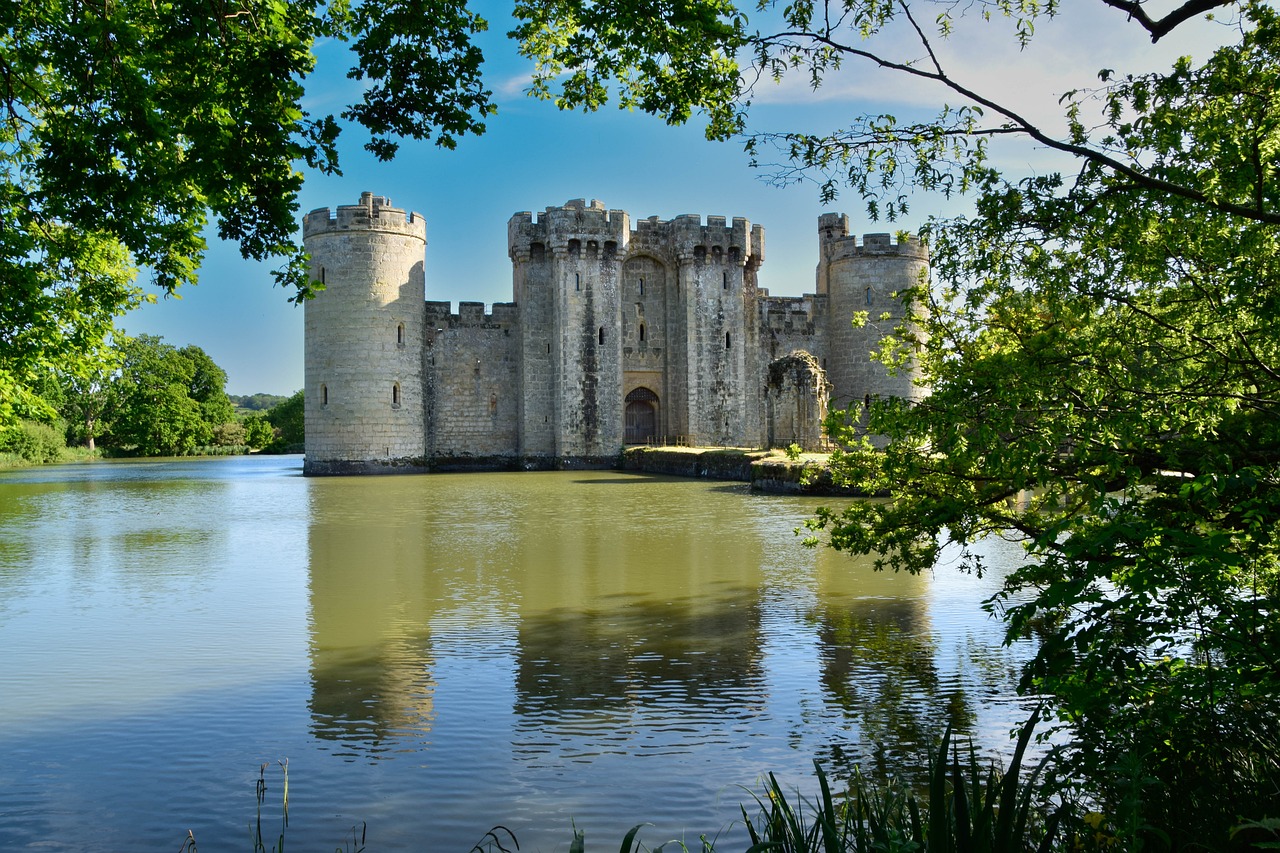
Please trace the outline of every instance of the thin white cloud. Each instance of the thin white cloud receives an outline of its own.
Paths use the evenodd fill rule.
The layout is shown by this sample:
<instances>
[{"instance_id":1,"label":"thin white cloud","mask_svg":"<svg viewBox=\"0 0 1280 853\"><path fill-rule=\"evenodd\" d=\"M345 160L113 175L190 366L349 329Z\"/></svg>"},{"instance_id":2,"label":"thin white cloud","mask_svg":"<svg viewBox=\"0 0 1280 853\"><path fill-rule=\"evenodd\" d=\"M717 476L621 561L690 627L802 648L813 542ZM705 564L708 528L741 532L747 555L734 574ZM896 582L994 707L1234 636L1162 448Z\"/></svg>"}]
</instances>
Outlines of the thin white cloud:
<instances>
[{"instance_id":1,"label":"thin white cloud","mask_svg":"<svg viewBox=\"0 0 1280 853\"><path fill-rule=\"evenodd\" d=\"M1028 120L1060 131L1064 112L1058 101L1069 90L1097 87L1097 72L1104 67L1123 73L1140 73L1168 69L1178 57L1188 53L1202 58L1233 35L1228 25L1200 20L1190 21L1154 46L1145 31L1114 10L1097 3L1067 3L1058 17L1039 21L1029 46L1021 48L1008 20L983 21L978 15L958 19L952 36L944 39L929 32L931 45L947 74L956 82L1015 110ZM813 89L803 69L789 72L780 83L762 79L754 88L754 104L821 108L843 103L853 106L890 105L897 108L934 110L945 102L954 106L964 102L962 96L935 83L878 67L872 62L851 56L840 70L827 75L819 89ZM932 68L926 51L911 29L901 21L871 40L853 44L898 62L913 62L921 68Z\"/></svg>"},{"instance_id":2,"label":"thin white cloud","mask_svg":"<svg viewBox=\"0 0 1280 853\"><path fill-rule=\"evenodd\" d=\"M530 68L522 73L518 73L507 76L497 82L494 86L494 91L499 101L509 101L515 99L528 97L528 91L531 85L532 65Z\"/></svg>"}]
</instances>

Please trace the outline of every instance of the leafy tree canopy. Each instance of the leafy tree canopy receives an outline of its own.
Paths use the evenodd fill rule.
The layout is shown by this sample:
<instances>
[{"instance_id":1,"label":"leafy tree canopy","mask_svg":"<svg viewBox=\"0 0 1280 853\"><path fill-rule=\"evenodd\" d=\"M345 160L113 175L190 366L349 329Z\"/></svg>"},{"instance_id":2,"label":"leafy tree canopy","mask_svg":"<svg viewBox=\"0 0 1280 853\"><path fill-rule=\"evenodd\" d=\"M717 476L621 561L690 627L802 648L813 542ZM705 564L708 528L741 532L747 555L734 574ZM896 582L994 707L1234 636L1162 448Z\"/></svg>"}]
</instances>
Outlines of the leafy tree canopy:
<instances>
[{"instance_id":1,"label":"leafy tree canopy","mask_svg":"<svg viewBox=\"0 0 1280 853\"><path fill-rule=\"evenodd\" d=\"M263 414L255 412L242 420L244 436L244 443L249 447L255 450L261 450L267 448L276 438L274 429Z\"/></svg>"},{"instance_id":2,"label":"leafy tree canopy","mask_svg":"<svg viewBox=\"0 0 1280 853\"><path fill-rule=\"evenodd\" d=\"M1193 2L1165 4L1100 0L1118 11L1116 25L1139 26L1157 41L1193 17L1215 10L1230 23L1225 43L1203 62L1182 59L1161 74L1100 70L1095 88L1068 93L1061 102L1067 129L1057 136L1006 105L1001 92L975 91L956 81L935 48L964 13L1014 20L1016 37L1034 49L1035 22L1058 11L1055 3L860 2L788 4L780 31L750 38L758 73L803 73L818 87L844 63L865 62L935 85L941 102L932 120L911 123L888 115L857 115L840 130L753 137L749 146L781 145L792 175L817 175L829 196L850 187L879 215L898 216L915 189L972 196L974 213L929 224L933 278L902 296L915 310L877 356L892 369L918 368L932 393L923 403L877 400L866 425L838 412L828 427L846 449L833 462L839 478L889 499L824 511L811 524L836 548L876 556L881 566L912 571L932 570L946 548L974 572L987 570L969 546L985 536L1010 536L1025 544L1027 560L990 604L1007 619L1011 637L1036 633L1041 650L1025 674L1024 689L1049 697L1074 740L1067 768L1117 828L1159 845L1225 848L1229 827L1242 817L1273 817L1280 779L1280 408L1280 255L1276 227L1280 220L1280 17L1264 2ZM987 159L992 138L1019 139L1063 154L1066 170L1025 177L1004 173ZM890 24L913 35L906 60L879 38ZM888 437L885 449L874 447L866 432Z\"/></svg>"},{"instance_id":3,"label":"leafy tree canopy","mask_svg":"<svg viewBox=\"0 0 1280 853\"><path fill-rule=\"evenodd\" d=\"M216 428L234 421L234 412L223 390L226 375L199 347L189 346L178 349L153 336L143 335L125 341L120 347L120 372L110 381L114 402L114 418L110 427L109 444L147 456L187 455L213 442Z\"/></svg>"},{"instance_id":4,"label":"leafy tree canopy","mask_svg":"<svg viewBox=\"0 0 1280 853\"><path fill-rule=\"evenodd\" d=\"M274 406L265 413L265 419L275 431L275 438L267 448L275 452L282 452L300 447L305 443L304 390L299 390L288 398Z\"/></svg>"},{"instance_id":5,"label":"leafy tree canopy","mask_svg":"<svg viewBox=\"0 0 1280 853\"><path fill-rule=\"evenodd\" d=\"M203 231L211 221L221 238L237 242L246 258L277 261L277 279L302 299L311 292L302 251L295 243L302 164L326 173L338 171L339 118L358 124L368 133L366 147L382 159L394 156L400 138L428 139L450 149L465 135L482 133L496 106L482 76L483 55L474 38L489 25L462 0L163 0L109 0L11 0L0 5L0 283L0 421L50 414L28 386L50 364L66 366L109 335L112 319L138 303L133 267L145 265L162 293L194 281L205 247ZM629 7L625 18L578 20L573 9L517 4L517 13L539 22L521 37L529 52L552 54L561 36L544 43L551 30L601 45L593 51L602 57L624 49L604 70L625 78L637 104L681 118L705 100L697 90L711 74L723 87L736 81L736 66L713 47L720 35L717 6L693 0ZM364 82L361 99L336 116L309 114L302 102L320 38L349 42L353 64L347 76ZM572 75L565 77L572 101L593 88ZM717 26L711 37L699 33L709 23Z\"/></svg>"}]
</instances>

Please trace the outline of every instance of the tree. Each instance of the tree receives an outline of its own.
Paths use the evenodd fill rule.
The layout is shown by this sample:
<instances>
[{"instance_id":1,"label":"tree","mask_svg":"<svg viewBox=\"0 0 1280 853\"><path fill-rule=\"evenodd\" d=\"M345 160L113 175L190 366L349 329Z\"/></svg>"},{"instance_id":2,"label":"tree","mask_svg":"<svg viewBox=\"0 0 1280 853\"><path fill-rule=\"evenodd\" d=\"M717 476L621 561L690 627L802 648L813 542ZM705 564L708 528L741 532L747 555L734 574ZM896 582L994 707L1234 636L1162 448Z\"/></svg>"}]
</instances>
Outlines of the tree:
<instances>
[{"instance_id":1,"label":"tree","mask_svg":"<svg viewBox=\"0 0 1280 853\"><path fill-rule=\"evenodd\" d=\"M26 209L28 203L23 193L0 179L0 413L0 425L12 424L21 418L48 421L55 413L38 389L54 374L91 374L96 368L96 354L101 351L114 328L114 317L138 304L142 295L133 282L135 272L126 250L116 241L96 230L79 231L51 222L40 223L32 233L16 228L15 221ZM5 153L12 140L0 125L0 161L7 176L14 173Z\"/></svg>"},{"instance_id":2,"label":"tree","mask_svg":"<svg viewBox=\"0 0 1280 853\"><path fill-rule=\"evenodd\" d=\"M108 432L119 401L114 381L123 354L116 346L101 346L73 361L70 367L57 374L60 390L58 412L67 422L67 441L95 450L98 436Z\"/></svg>"},{"instance_id":3,"label":"tree","mask_svg":"<svg viewBox=\"0 0 1280 853\"><path fill-rule=\"evenodd\" d=\"M131 449L142 455L185 455L213 442L216 428L235 420L224 390L225 372L197 346L175 348L154 336L142 335L122 343L119 375L113 380L113 390L118 402L110 437L114 446Z\"/></svg>"},{"instance_id":4,"label":"tree","mask_svg":"<svg viewBox=\"0 0 1280 853\"><path fill-rule=\"evenodd\" d=\"M0 6L0 282L0 423L42 404L26 390L30 377L53 364L65 366L110 335L112 319L135 305L141 294L133 284L135 265L145 266L163 294L194 281L205 247L204 228L212 222L220 238L237 242L245 258L277 262L276 278L301 300L312 293L304 252L295 242L302 163L323 173L337 172L338 119L311 115L302 106L318 39L349 41L353 65L347 76L363 81L361 99L340 113L369 132L366 147L383 160L395 155L400 137L429 140L451 149L463 135L482 133L496 107L482 77L483 55L473 38L489 25L462 0L281 0L264 4L233 0L119 0L98 5L72 0L13 0ZM670 62L639 66L659 73L642 104L646 109L680 108L707 62L719 62L721 76L737 72L723 56L700 56L698 43L670 38L672 45L690 45ZM663 20L670 9L704 10L701 0L680 0L628 14L627 23L649 38L647 52L681 27ZM534 53L549 48L535 29L523 37ZM517 4L517 11L543 21L538 4Z\"/></svg>"},{"instance_id":5,"label":"tree","mask_svg":"<svg viewBox=\"0 0 1280 853\"><path fill-rule=\"evenodd\" d=\"M250 395L228 395L233 405L238 408L256 412L263 411L287 399L285 396L261 393Z\"/></svg>"},{"instance_id":6,"label":"tree","mask_svg":"<svg viewBox=\"0 0 1280 853\"><path fill-rule=\"evenodd\" d=\"M1011 536L1026 545L1027 559L992 602L1014 637L1035 632L1041 644L1022 686L1049 697L1074 740L1066 770L1121 830L1150 842L1225 848L1229 827L1243 817L1274 817L1280 778L1280 328L1279 278L1280 18L1262 2L1185 2L1156 19L1142 2L1105 1L1158 40L1192 17L1217 9L1231 18L1237 36L1200 65L1183 59L1167 72L1129 75L1103 70L1096 88L1064 97L1067 133L1056 137L1001 102L998 93L973 91L951 77L933 48L964 8L950 3L860 1L847 4L797 3L785 7L781 31L751 38L757 74L806 73L817 86L842 62L864 61L934 84L950 103L925 122L864 115L834 133L753 136L751 150L778 143L792 163L785 178L817 173L828 196L847 186L864 196L873 214L899 216L915 189L972 194L974 214L931 223L932 280L903 295L918 320L900 327L878 355L891 369L917 362L933 392L922 404L880 399L871 408L869 430L889 439L880 451L839 412L828 427L845 449L832 460L839 479L890 499L823 511L812 524L837 549L876 555L883 568L932 570L944 549L955 549L972 571L985 569L969 545L986 536ZM988 140L1017 137L1064 154L1067 170L1024 178L1004 174L987 160ZM1011 16L1023 41L1030 41L1036 20L1057 6L999 1L974 4L983 15ZM913 34L915 62L882 53L875 36L892 23Z\"/></svg>"},{"instance_id":7,"label":"tree","mask_svg":"<svg viewBox=\"0 0 1280 853\"><path fill-rule=\"evenodd\" d=\"M189 396L200 404L204 420L213 427L234 422L234 409L225 391L227 375L199 346L189 345L179 351L182 356L189 361L192 367L192 376L188 391Z\"/></svg>"},{"instance_id":8,"label":"tree","mask_svg":"<svg viewBox=\"0 0 1280 853\"><path fill-rule=\"evenodd\" d=\"M265 414L265 418L276 431L276 436L267 449L276 452L291 452L290 448L299 448L305 443L304 420L304 391L300 390L287 399L273 407Z\"/></svg>"},{"instance_id":9,"label":"tree","mask_svg":"<svg viewBox=\"0 0 1280 853\"><path fill-rule=\"evenodd\" d=\"M275 431L264 415L256 412L244 418L242 424L244 431L244 443L253 450L262 450L268 447L275 438Z\"/></svg>"}]
</instances>

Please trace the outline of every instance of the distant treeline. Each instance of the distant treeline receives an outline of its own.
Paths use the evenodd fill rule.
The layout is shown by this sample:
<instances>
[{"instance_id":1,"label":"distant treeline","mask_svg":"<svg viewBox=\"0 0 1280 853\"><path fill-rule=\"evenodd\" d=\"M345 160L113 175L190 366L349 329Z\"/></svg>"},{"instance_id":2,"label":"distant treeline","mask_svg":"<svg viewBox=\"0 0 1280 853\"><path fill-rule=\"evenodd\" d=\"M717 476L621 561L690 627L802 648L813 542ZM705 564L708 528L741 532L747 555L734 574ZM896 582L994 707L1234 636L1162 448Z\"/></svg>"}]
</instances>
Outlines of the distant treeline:
<instances>
[{"instance_id":1,"label":"distant treeline","mask_svg":"<svg viewBox=\"0 0 1280 853\"><path fill-rule=\"evenodd\" d=\"M49 462L89 454L121 456L169 456L266 452L277 453L302 452L304 439L302 390L291 396L260 394L232 397L225 393L226 373L198 346L175 347L152 335L120 336L81 363L35 375L20 397L20 404L0 405L0 466Z\"/></svg>"},{"instance_id":2,"label":"distant treeline","mask_svg":"<svg viewBox=\"0 0 1280 853\"><path fill-rule=\"evenodd\" d=\"M266 411L289 399L287 396L261 393L249 395L228 395L229 400L236 409L255 411Z\"/></svg>"}]
</instances>

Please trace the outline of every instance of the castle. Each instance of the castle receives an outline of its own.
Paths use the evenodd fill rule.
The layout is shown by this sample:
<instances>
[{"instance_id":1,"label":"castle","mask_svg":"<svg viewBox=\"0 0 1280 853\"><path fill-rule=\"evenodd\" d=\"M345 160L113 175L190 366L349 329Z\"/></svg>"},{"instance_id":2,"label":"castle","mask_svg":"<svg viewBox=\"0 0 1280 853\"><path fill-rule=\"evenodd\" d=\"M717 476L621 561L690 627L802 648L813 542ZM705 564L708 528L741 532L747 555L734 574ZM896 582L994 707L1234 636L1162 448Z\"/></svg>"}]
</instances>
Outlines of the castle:
<instances>
[{"instance_id":1,"label":"castle","mask_svg":"<svg viewBox=\"0 0 1280 853\"><path fill-rule=\"evenodd\" d=\"M740 218L689 215L631 221L627 213L578 199L535 216L517 212L508 223L508 248L513 267L513 303L482 304L425 301L425 222L381 197L363 192L359 204L313 210L303 218L304 244L311 257L311 274L325 289L305 305L305 474L613 465L625 444L658 442L743 447L820 446L827 405L844 407L883 395L919 397L911 374L890 375L868 356L904 308L895 293L918 284L928 264L927 249L913 238L894 243L886 233L852 237L845 215L820 216L816 294L774 298L757 283L765 248L764 228ZM850 320L863 310L872 321L857 329Z\"/></svg>"}]
</instances>

